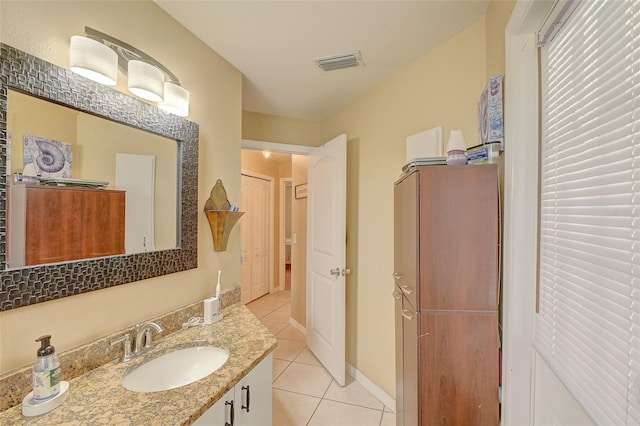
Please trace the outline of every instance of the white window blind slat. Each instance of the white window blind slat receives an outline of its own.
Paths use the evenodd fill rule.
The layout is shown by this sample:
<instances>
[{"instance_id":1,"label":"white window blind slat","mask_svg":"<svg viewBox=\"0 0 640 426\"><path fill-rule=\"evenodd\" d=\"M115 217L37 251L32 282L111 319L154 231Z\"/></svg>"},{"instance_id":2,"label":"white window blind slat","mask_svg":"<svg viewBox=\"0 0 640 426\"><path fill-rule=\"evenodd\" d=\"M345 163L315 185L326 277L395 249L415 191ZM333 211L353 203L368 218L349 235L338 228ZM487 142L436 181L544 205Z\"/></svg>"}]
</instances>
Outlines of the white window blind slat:
<instances>
[{"instance_id":1,"label":"white window blind slat","mask_svg":"<svg viewBox=\"0 0 640 426\"><path fill-rule=\"evenodd\" d=\"M640 61L639 0L580 2L554 39L542 48L541 85L541 111L539 264L540 308L536 320L535 345L540 354L596 423L606 425L640 424L640 100Z\"/></svg>"}]
</instances>

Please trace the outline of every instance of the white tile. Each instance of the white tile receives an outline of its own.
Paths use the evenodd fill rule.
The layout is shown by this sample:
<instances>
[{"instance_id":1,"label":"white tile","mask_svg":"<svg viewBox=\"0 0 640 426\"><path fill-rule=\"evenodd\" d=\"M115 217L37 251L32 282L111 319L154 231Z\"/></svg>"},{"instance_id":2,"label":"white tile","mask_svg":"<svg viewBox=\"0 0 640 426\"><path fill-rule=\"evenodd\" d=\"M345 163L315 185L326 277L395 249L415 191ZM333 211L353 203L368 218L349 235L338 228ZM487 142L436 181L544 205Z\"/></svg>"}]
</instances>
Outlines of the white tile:
<instances>
[{"instance_id":1,"label":"white tile","mask_svg":"<svg viewBox=\"0 0 640 426\"><path fill-rule=\"evenodd\" d=\"M306 343L295 341L283 339L278 339L278 345L274 352L274 358L289 361L293 361L298 355L306 346Z\"/></svg>"},{"instance_id":2,"label":"white tile","mask_svg":"<svg viewBox=\"0 0 640 426\"><path fill-rule=\"evenodd\" d=\"M383 413L382 420L379 426L395 426L396 424L396 415L393 413L384 411L386 412Z\"/></svg>"},{"instance_id":3,"label":"white tile","mask_svg":"<svg viewBox=\"0 0 640 426\"><path fill-rule=\"evenodd\" d=\"M252 307L261 309L274 310L282 306L288 302L280 300L274 299L264 299L260 298L247 304L248 308L252 308Z\"/></svg>"},{"instance_id":4,"label":"white tile","mask_svg":"<svg viewBox=\"0 0 640 426\"><path fill-rule=\"evenodd\" d=\"M342 387L334 380L331 384L327 392L324 396L325 399L351 404L383 411L385 405L377 399L360 384L351 377L347 375L346 386Z\"/></svg>"},{"instance_id":5,"label":"white tile","mask_svg":"<svg viewBox=\"0 0 640 426\"><path fill-rule=\"evenodd\" d=\"M291 304L288 302L286 303L277 309L277 311L282 312L286 312L290 313L291 308Z\"/></svg>"},{"instance_id":6,"label":"white tile","mask_svg":"<svg viewBox=\"0 0 640 426\"><path fill-rule=\"evenodd\" d=\"M323 366L322 365L312 352L310 350L307 346L294 360L296 362L313 365L319 366Z\"/></svg>"},{"instance_id":7,"label":"white tile","mask_svg":"<svg viewBox=\"0 0 640 426\"><path fill-rule=\"evenodd\" d=\"M274 335L276 335L286 328L286 324L268 321L267 321L263 319L261 321L266 328Z\"/></svg>"},{"instance_id":8,"label":"white tile","mask_svg":"<svg viewBox=\"0 0 640 426\"><path fill-rule=\"evenodd\" d=\"M379 426L382 418L382 411L357 406L323 399L316 410L307 426L365 426Z\"/></svg>"},{"instance_id":9,"label":"white tile","mask_svg":"<svg viewBox=\"0 0 640 426\"><path fill-rule=\"evenodd\" d=\"M247 305L247 308L259 319L260 319L274 311L268 309L264 309L258 308L252 305Z\"/></svg>"},{"instance_id":10,"label":"white tile","mask_svg":"<svg viewBox=\"0 0 640 426\"><path fill-rule=\"evenodd\" d=\"M276 337L290 340L294 340L304 342L306 342L306 336L301 332L290 325L285 325L287 326L281 330L276 336Z\"/></svg>"},{"instance_id":11,"label":"white tile","mask_svg":"<svg viewBox=\"0 0 640 426\"><path fill-rule=\"evenodd\" d=\"M290 316L289 312L275 311L271 313L262 318L261 319L261 320L286 324L290 324Z\"/></svg>"},{"instance_id":12,"label":"white tile","mask_svg":"<svg viewBox=\"0 0 640 426\"><path fill-rule=\"evenodd\" d=\"M321 399L313 397L275 389L273 389L272 394L273 403L272 420L273 426L303 426L307 424L319 403Z\"/></svg>"},{"instance_id":13,"label":"white tile","mask_svg":"<svg viewBox=\"0 0 640 426\"><path fill-rule=\"evenodd\" d=\"M322 397L333 380L329 373L322 367L296 363L292 363L287 368L276 380L273 384L274 388L303 394L318 397Z\"/></svg>"},{"instance_id":14,"label":"white tile","mask_svg":"<svg viewBox=\"0 0 640 426\"><path fill-rule=\"evenodd\" d=\"M277 359L273 359L272 371L272 375L273 375L272 381L275 381L278 376L288 367L291 362L289 361L281 360Z\"/></svg>"},{"instance_id":15,"label":"white tile","mask_svg":"<svg viewBox=\"0 0 640 426\"><path fill-rule=\"evenodd\" d=\"M271 294L267 296L264 297L268 299L268 300L289 301L291 297L291 293L290 289L285 291L279 291Z\"/></svg>"}]
</instances>

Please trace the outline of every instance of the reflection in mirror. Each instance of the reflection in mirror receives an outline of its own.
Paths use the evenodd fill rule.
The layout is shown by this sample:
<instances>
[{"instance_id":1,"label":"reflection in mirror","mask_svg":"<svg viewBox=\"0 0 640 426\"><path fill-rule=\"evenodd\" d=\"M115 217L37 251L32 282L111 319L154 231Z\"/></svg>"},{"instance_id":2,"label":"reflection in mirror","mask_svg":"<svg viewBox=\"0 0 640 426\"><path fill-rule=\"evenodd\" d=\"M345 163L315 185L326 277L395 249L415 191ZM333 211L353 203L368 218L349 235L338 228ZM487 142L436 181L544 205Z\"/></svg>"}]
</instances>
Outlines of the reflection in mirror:
<instances>
[{"instance_id":1,"label":"reflection in mirror","mask_svg":"<svg viewBox=\"0 0 640 426\"><path fill-rule=\"evenodd\" d=\"M178 169L178 150L176 141L9 89L8 98L7 129L10 156L7 156L7 171L11 172L9 196L7 268L11 268L119 254L127 254L176 248L177 215L179 202L177 197ZM64 147L65 159L55 169L43 163L55 153L60 154L59 146ZM89 219L81 220L89 199L93 208ZM36 175L47 179L47 186L28 177ZM37 212L33 211L40 201L47 203ZM85 189L95 185L98 189Z\"/></svg>"},{"instance_id":2,"label":"reflection in mirror","mask_svg":"<svg viewBox=\"0 0 640 426\"><path fill-rule=\"evenodd\" d=\"M0 43L0 311L3 311L197 268L198 176L198 150L199 128L196 123L162 111L154 106L112 89L103 86L13 47ZM161 240L170 241L167 249L158 249L160 243L159 231L154 231L156 250L120 255L95 254L81 255L79 260L70 260L6 269L8 249L13 243L12 231L18 216L8 217L9 204L15 204L16 199L8 195L20 185L10 184L13 171L33 169L33 165L26 167L18 152L13 155L8 145L8 96L11 91L37 97L88 114L73 125L63 124L55 119L49 124L55 130L55 125L75 133L72 139L65 134L52 131L45 134L27 135L75 143L77 133L91 133L93 138L102 140L99 160L87 159L85 154L90 150L83 142L72 150L71 160L73 176L90 180L103 179L113 188L117 179L101 174L116 167L112 164L104 164L103 159L117 151L129 156L129 149L146 139L146 133L129 137L115 129L93 128L91 123L99 117L133 128L168 138L173 146L175 170L168 185L156 179L155 204L160 197L173 200L173 207L166 210L177 211L174 219L165 219L174 224L165 226L173 231ZM36 188L73 196L81 193L83 199L91 199L90 192L102 195L112 192L125 194L131 190L97 189L62 187L29 186L23 184L24 193ZM39 221L45 224L45 236L60 230L62 222L51 217L53 203L46 203L38 210L43 214ZM79 217L77 208L59 209L61 220L77 217L79 221L99 222L96 218L113 217L93 213L95 208L87 209L84 217ZM45 133L38 130L20 131L13 114L21 112L12 110L12 145L24 143L24 132ZM95 233L79 233L83 247L94 247ZM112 221L103 221L92 225L94 230L114 225ZM30 121L44 123L48 121L47 117L30 114ZM38 163L32 158L37 151L27 156L28 163ZM64 159L68 147L60 145ZM70 233L61 231L59 241ZM154 221L166 220L155 216L157 212L152 214ZM124 204L114 210L124 209ZM62 156L56 152L58 161ZM156 167L160 161L156 156Z\"/></svg>"}]
</instances>

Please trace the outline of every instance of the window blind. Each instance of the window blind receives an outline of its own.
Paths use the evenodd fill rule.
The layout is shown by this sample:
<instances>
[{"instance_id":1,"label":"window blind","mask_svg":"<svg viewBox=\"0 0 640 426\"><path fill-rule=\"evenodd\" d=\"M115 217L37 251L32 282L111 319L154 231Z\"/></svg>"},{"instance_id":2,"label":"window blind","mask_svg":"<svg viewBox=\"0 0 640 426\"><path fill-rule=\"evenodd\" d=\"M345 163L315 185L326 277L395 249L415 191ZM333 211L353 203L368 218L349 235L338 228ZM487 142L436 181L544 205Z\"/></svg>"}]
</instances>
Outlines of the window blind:
<instances>
[{"instance_id":1,"label":"window blind","mask_svg":"<svg viewBox=\"0 0 640 426\"><path fill-rule=\"evenodd\" d=\"M639 1L581 1L552 40L541 48L540 250L539 262L540 308L536 319L535 348L595 422L604 425L640 424L640 122L639 82L640 78Z\"/></svg>"}]
</instances>

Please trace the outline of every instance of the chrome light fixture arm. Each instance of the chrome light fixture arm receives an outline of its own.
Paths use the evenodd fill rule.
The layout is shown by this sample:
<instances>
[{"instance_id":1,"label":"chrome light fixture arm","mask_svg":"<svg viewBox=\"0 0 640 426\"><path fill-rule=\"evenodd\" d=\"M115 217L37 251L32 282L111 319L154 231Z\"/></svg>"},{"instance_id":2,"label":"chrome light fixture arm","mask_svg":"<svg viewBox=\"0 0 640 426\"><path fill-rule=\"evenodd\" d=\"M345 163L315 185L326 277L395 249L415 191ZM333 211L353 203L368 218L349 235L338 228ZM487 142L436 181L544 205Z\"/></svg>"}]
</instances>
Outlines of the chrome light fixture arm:
<instances>
[{"instance_id":1,"label":"chrome light fixture arm","mask_svg":"<svg viewBox=\"0 0 640 426\"><path fill-rule=\"evenodd\" d=\"M164 65L149 55L131 45L116 38L87 26L85 26L85 34L90 38L106 45L116 52L118 56L118 66L126 75L128 72L128 62L131 60L140 60L153 65L162 71L170 82L175 84L180 85L178 78Z\"/></svg>"}]
</instances>

